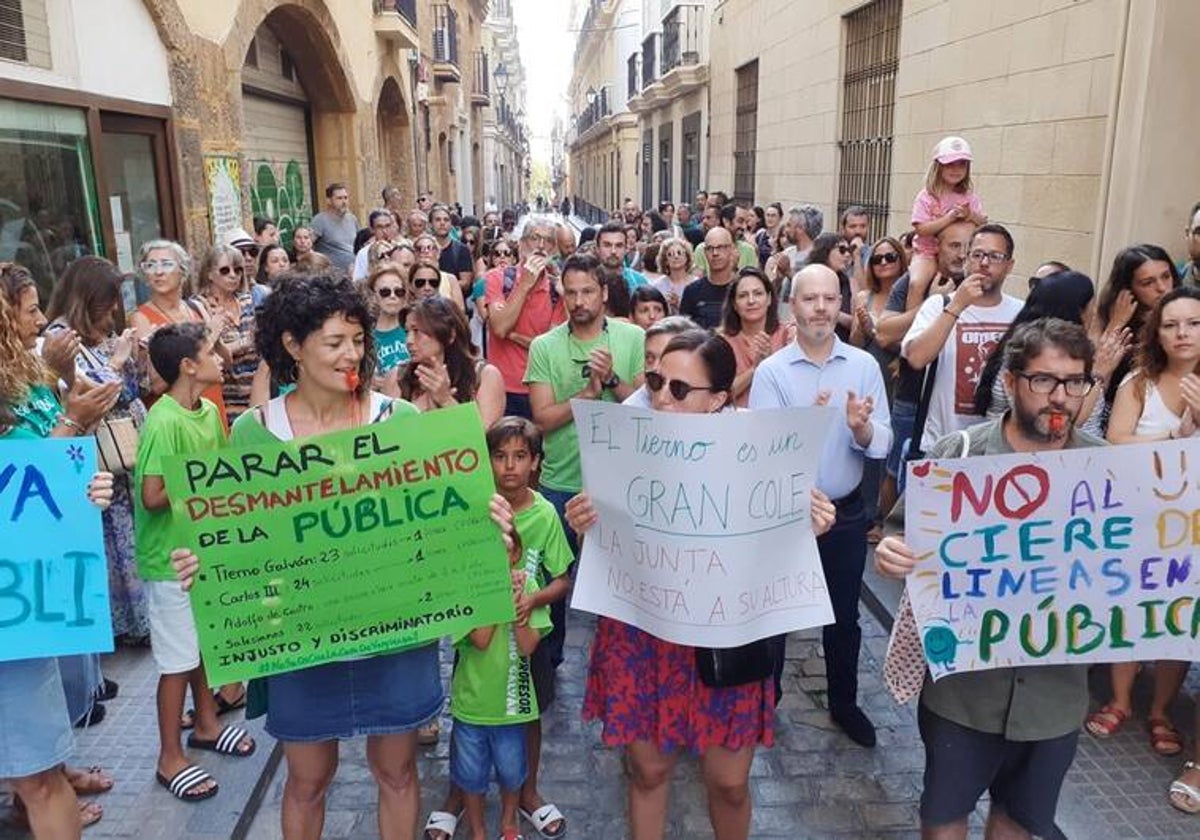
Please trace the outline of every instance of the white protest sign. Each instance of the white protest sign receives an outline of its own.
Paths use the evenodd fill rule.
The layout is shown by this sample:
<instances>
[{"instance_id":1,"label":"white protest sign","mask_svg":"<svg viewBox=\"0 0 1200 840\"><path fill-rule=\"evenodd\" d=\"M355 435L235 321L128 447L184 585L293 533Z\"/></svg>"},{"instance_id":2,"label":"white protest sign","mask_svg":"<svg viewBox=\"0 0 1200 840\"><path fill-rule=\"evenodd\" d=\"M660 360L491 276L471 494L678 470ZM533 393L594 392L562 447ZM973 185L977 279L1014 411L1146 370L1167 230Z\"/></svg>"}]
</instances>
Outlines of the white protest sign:
<instances>
[{"instance_id":1,"label":"white protest sign","mask_svg":"<svg viewBox=\"0 0 1200 840\"><path fill-rule=\"evenodd\" d=\"M827 407L697 415L665 413L594 401L572 401L586 489L599 515L599 523L586 534L572 602L574 608L617 619L676 644L711 647L736 647L761 638L830 623L833 615L811 525L809 500L827 427L838 420L835 410Z\"/></svg>"},{"instance_id":2,"label":"white protest sign","mask_svg":"<svg viewBox=\"0 0 1200 840\"><path fill-rule=\"evenodd\" d=\"M921 559L906 585L933 679L952 673L1012 666L1200 658L1200 570L1194 557L1200 534L1200 441L1180 441L918 462L910 465L906 494L906 540Z\"/></svg>"}]
</instances>

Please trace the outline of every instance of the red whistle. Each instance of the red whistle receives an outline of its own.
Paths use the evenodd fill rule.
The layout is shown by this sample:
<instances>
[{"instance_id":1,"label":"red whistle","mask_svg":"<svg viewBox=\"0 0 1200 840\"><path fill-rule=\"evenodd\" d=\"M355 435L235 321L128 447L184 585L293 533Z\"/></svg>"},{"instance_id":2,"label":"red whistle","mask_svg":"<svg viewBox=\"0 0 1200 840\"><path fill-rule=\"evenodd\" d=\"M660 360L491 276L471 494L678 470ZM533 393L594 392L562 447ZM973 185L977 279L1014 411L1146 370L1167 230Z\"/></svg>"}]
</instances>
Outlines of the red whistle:
<instances>
[{"instance_id":1,"label":"red whistle","mask_svg":"<svg viewBox=\"0 0 1200 840\"><path fill-rule=\"evenodd\" d=\"M349 390L353 392L358 390L360 382L359 373L357 369L345 371L345 381Z\"/></svg>"},{"instance_id":2,"label":"red whistle","mask_svg":"<svg viewBox=\"0 0 1200 840\"><path fill-rule=\"evenodd\" d=\"M1064 431L1066 427L1066 414L1056 412L1049 415L1049 428L1051 432L1056 434Z\"/></svg>"}]
</instances>

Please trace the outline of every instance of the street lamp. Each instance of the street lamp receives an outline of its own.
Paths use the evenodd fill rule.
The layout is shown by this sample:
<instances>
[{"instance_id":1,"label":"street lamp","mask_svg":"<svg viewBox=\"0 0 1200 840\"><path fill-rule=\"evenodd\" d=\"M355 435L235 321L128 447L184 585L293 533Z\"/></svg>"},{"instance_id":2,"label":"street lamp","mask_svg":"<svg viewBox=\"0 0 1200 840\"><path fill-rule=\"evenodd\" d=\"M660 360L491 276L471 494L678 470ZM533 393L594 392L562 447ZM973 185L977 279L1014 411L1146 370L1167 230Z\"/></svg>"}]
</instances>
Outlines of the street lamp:
<instances>
[{"instance_id":1,"label":"street lamp","mask_svg":"<svg viewBox=\"0 0 1200 840\"><path fill-rule=\"evenodd\" d=\"M597 93L593 87L589 86L587 90L586 95L587 102L589 106L596 100Z\"/></svg>"},{"instance_id":2,"label":"street lamp","mask_svg":"<svg viewBox=\"0 0 1200 840\"><path fill-rule=\"evenodd\" d=\"M503 62L499 62L493 74L494 79L497 92L503 95L506 89L508 80L508 72Z\"/></svg>"}]
</instances>

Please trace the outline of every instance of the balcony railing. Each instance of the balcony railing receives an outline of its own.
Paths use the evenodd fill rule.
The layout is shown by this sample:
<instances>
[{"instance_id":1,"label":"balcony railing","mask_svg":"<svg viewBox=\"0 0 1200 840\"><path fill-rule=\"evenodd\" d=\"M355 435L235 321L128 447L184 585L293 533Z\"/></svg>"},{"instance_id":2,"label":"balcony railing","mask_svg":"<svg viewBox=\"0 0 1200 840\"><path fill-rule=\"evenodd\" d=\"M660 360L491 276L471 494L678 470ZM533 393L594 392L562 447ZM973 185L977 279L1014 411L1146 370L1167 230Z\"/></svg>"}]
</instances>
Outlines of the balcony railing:
<instances>
[{"instance_id":1,"label":"balcony railing","mask_svg":"<svg viewBox=\"0 0 1200 840\"><path fill-rule=\"evenodd\" d=\"M417 13L416 0L374 0L374 10L376 14L389 11L394 11L406 19L407 22L414 27L417 25Z\"/></svg>"},{"instance_id":2,"label":"balcony railing","mask_svg":"<svg viewBox=\"0 0 1200 840\"><path fill-rule=\"evenodd\" d=\"M601 88L594 99L578 116L575 121L576 137L581 136L594 125L611 114L611 110L607 86Z\"/></svg>"},{"instance_id":3,"label":"balcony railing","mask_svg":"<svg viewBox=\"0 0 1200 840\"><path fill-rule=\"evenodd\" d=\"M698 64L701 59L701 51L703 43L704 7L695 5L680 5L675 7L663 21L661 68L663 76L680 66Z\"/></svg>"},{"instance_id":4,"label":"balcony railing","mask_svg":"<svg viewBox=\"0 0 1200 840\"><path fill-rule=\"evenodd\" d=\"M474 54L474 71L472 91L472 97L485 104L489 98L490 88L489 56L485 49L477 49Z\"/></svg>"},{"instance_id":5,"label":"balcony railing","mask_svg":"<svg viewBox=\"0 0 1200 840\"><path fill-rule=\"evenodd\" d=\"M633 98L638 94L641 88L640 81L640 72L639 68L640 52L635 52L629 56L627 63L627 94L628 98Z\"/></svg>"},{"instance_id":6,"label":"balcony railing","mask_svg":"<svg viewBox=\"0 0 1200 840\"><path fill-rule=\"evenodd\" d=\"M435 63L444 63L458 66L457 13L448 3L434 3L433 8L433 50Z\"/></svg>"},{"instance_id":7,"label":"balcony railing","mask_svg":"<svg viewBox=\"0 0 1200 840\"><path fill-rule=\"evenodd\" d=\"M643 89L654 83L658 78L658 58L660 33L652 33L643 40L641 77Z\"/></svg>"}]
</instances>

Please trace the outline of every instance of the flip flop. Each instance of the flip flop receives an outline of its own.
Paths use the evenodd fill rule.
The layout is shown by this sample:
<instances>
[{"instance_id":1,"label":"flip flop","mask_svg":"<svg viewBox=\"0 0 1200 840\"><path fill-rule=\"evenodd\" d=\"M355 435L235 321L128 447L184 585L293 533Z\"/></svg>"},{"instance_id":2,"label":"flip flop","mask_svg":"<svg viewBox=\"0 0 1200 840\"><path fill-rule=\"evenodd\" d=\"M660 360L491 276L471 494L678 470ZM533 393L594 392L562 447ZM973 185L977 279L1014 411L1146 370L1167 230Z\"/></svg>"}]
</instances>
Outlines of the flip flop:
<instances>
[{"instance_id":1,"label":"flip flop","mask_svg":"<svg viewBox=\"0 0 1200 840\"><path fill-rule=\"evenodd\" d=\"M1200 813L1200 788L1184 782L1180 779L1175 779L1169 787L1169 800L1174 808L1182 812L1194 815ZM1192 770L1200 770L1200 765L1192 761L1184 762L1183 773Z\"/></svg>"},{"instance_id":2,"label":"flip flop","mask_svg":"<svg viewBox=\"0 0 1200 840\"><path fill-rule=\"evenodd\" d=\"M156 772L156 778L159 784L165 788L177 799L184 802L199 802L210 798L216 795L220 787L215 782L209 790L191 795L191 791L213 778L208 772L195 765L189 765L169 779L160 772Z\"/></svg>"},{"instance_id":3,"label":"flip flop","mask_svg":"<svg viewBox=\"0 0 1200 840\"><path fill-rule=\"evenodd\" d=\"M567 823L564 816L558 808L552 803L546 803L532 812L528 812L523 809L519 809L520 814L544 840L558 840L567 834ZM559 827L557 831L551 832L546 830L547 826L559 821Z\"/></svg>"},{"instance_id":4,"label":"flip flop","mask_svg":"<svg viewBox=\"0 0 1200 840\"><path fill-rule=\"evenodd\" d=\"M1172 757L1180 754L1183 750L1183 737L1170 721L1164 718L1150 718L1147 722L1150 741L1152 749L1159 755L1165 757Z\"/></svg>"},{"instance_id":5,"label":"flip flop","mask_svg":"<svg viewBox=\"0 0 1200 840\"><path fill-rule=\"evenodd\" d=\"M187 747L199 750L211 751L219 754L237 757L248 757L254 754L257 746L253 739L249 740L250 745L249 749L244 751L240 749L241 743L250 736L245 729L237 726L226 726L216 740L204 740L196 738L194 733L187 738Z\"/></svg>"},{"instance_id":6,"label":"flip flop","mask_svg":"<svg viewBox=\"0 0 1200 840\"><path fill-rule=\"evenodd\" d=\"M446 840L453 838L463 812L460 812L457 816L448 812L435 810L431 812L423 830L426 840L440 840L430 832L440 832L445 835Z\"/></svg>"},{"instance_id":7,"label":"flip flop","mask_svg":"<svg viewBox=\"0 0 1200 840\"><path fill-rule=\"evenodd\" d=\"M231 702L225 699L219 689L212 692L214 701L218 709L218 717L245 707L247 700L247 690L244 688L239 698ZM195 709L191 708L186 711L180 724L182 730L189 730L195 727Z\"/></svg>"}]
</instances>

